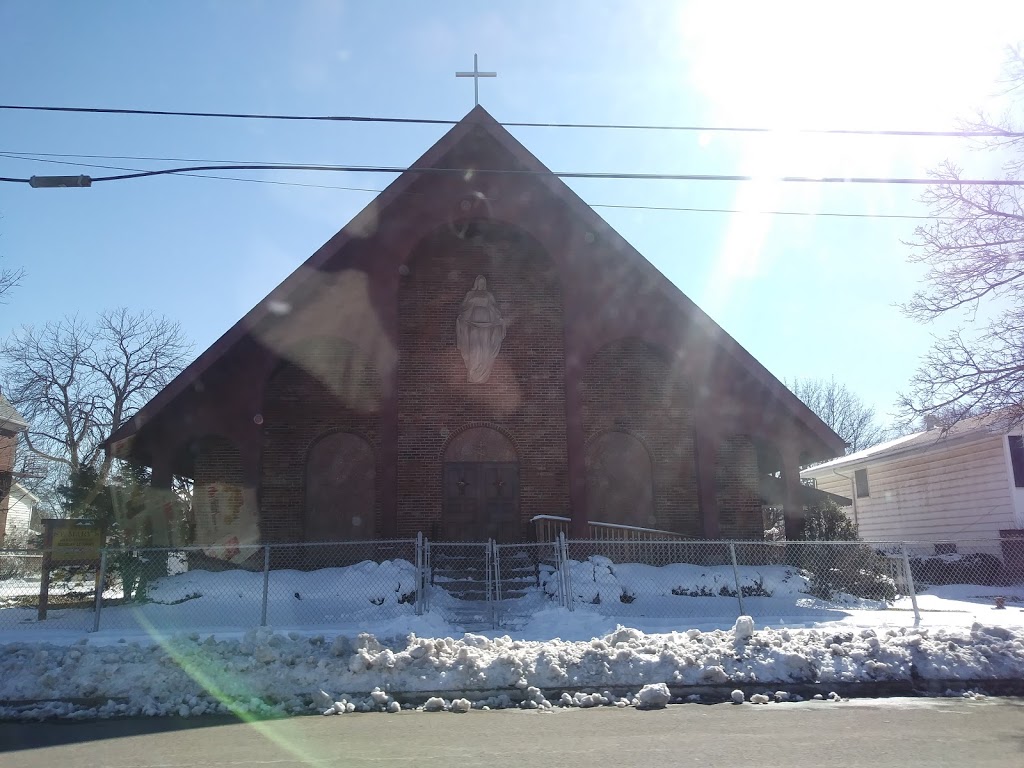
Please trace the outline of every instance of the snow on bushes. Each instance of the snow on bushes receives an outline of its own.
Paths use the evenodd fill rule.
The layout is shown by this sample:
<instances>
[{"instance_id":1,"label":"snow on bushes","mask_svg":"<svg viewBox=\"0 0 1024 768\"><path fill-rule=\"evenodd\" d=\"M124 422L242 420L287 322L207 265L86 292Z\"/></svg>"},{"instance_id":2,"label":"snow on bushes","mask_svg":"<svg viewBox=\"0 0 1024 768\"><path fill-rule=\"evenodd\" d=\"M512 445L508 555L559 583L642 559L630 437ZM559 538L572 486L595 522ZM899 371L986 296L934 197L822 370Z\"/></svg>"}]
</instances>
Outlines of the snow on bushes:
<instances>
[{"instance_id":1,"label":"snow on bushes","mask_svg":"<svg viewBox=\"0 0 1024 768\"><path fill-rule=\"evenodd\" d=\"M817 598L849 606L864 605L864 599L892 599L895 595L895 584L886 574L870 572L841 575L833 574L833 568L822 567L815 571L783 565L739 566L735 572L731 564L710 566L680 563L655 566L639 563L616 563L600 554L581 561L568 560L570 585L576 603L611 606L632 605L637 609L653 601L665 603L679 597L737 599L736 575L744 598L775 598L781 607L806 604ZM558 594L560 583L558 574L549 571L545 576L544 589L550 597ZM838 589L840 583L850 587L849 592Z\"/></svg>"}]
</instances>

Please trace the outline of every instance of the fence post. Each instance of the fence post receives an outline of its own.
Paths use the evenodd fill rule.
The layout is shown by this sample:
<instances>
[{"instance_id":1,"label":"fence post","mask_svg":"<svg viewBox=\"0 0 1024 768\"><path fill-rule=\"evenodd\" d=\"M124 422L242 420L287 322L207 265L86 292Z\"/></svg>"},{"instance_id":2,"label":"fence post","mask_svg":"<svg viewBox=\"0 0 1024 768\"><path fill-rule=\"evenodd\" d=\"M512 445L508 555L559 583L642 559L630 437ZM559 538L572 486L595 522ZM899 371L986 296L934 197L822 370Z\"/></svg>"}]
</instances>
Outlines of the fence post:
<instances>
[{"instance_id":1,"label":"fence post","mask_svg":"<svg viewBox=\"0 0 1024 768\"><path fill-rule=\"evenodd\" d=\"M569 608L568 591L566 573L567 564L563 549L563 534L561 531L556 534L555 541L555 545L557 554L558 572L558 580L561 603L563 607Z\"/></svg>"},{"instance_id":2,"label":"fence post","mask_svg":"<svg viewBox=\"0 0 1024 768\"><path fill-rule=\"evenodd\" d=\"M424 612L427 613L431 611L430 590L432 587L432 570L431 547L430 540L424 537L423 557L424 561L423 567L424 589Z\"/></svg>"},{"instance_id":3,"label":"fence post","mask_svg":"<svg viewBox=\"0 0 1024 768\"><path fill-rule=\"evenodd\" d=\"M423 550L423 539L422 532L417 532L415 554L416 586L415 615L422 615L423 611L423 594L425 582Z\"/></svg>"},{"instance_id":4,"label":"fence post","mask_svg":"<svg viewBox=\"0 0 1024 768\"><path fill-rule=\"evenodd\" d=\"M267 624L268 600L269 583L270 563L270 545L265 543L264 548L263 581L260 627L265 627Z\"/></svg>"},{"instance_id":5,"label":"fence post","mask_svg":"<svg viewBox=\"0 0 1024 768\"><path fill-rule=\"evenodd\" d=\"M572 591L571 578L571 568L568 555L567 541L564 532L559 533L559 543L563 567L562 572L563 575L562 580L566 605L570 612L574 611L574 599Z\"/></svg>"},{"instance_id":6,"label":"fence post","mask_svg":"<svg viewBox=\"0 0 1024 768\"><path fill-rule=\"evenodd\" d=\"M917 600L916 591L911 568L906 542L901 542L901 548L906 579L906 581L912 604L913 611L915 619L915 623L919 623L921 619Z\"/></svg>"},{"instance_id":7,"label":"fence post","mask_svg":"<svg viewBox=\"0 0 1024 768\"><path fill-rule=\"evenodd\" d=\"M94 616L94 620L92 632L98 632L100 625L100 620L102 605L102 598L106 579L107 561L107 548L101 549L100 563L96 578Z\"/></svg>"},{"instance_id":8,"label":"fence post","mask_svg":"<svg viewBox=\"0 0 1024 768\"><path fill-rule=\"evenodd\" d=\"M738 571L738 566L735 549L735 544L730 541L729 548L736 589L740 615L746 615L742 592L742 587Z\"/></svg>"}]
</instances>

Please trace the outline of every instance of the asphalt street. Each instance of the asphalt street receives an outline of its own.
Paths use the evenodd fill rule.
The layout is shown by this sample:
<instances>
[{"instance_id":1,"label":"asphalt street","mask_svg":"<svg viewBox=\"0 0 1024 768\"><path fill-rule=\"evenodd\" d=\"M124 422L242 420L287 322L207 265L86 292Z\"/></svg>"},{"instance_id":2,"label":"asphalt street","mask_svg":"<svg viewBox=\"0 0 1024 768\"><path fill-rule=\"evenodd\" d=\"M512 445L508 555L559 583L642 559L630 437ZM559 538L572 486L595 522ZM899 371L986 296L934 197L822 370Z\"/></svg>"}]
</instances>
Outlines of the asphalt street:
<instances>
[{"instance_id":1,"label":"asphalt street","mask_svg":"<svg viewBox=\"0 0 1024 768\"><path fill-rule=\"evenodd\" d=\"M955 700L888 699L769 705L677 705L661 711L618 710L607 708L540 713L533 711L499 711L462 714L412 712L296 718L247 724L213 719L163 719L23 724L0 723L0 764L6 768L39 768L60 765L72 768L208 768L329 766L364 767L416 766L420 768L497 765L507 762L577 768L609 765L621 768L636 766L795 766L840 764L847 768L892 766L912 767L1024 765L1024 699Z\"/></svg>"}]
</instances>

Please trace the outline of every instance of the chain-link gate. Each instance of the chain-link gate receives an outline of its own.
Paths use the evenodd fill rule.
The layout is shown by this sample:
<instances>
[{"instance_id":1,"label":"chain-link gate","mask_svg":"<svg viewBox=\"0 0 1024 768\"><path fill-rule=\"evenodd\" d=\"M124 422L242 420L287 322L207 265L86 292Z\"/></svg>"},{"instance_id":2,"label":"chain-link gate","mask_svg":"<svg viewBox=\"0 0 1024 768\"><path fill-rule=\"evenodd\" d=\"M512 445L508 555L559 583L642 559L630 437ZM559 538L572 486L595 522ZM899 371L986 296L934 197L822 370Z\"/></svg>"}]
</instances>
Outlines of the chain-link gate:
<instances>
[{"instance_id":1,"label":"chain-link gate","mask_svg":"<svg viewBox=\"0 0 1024 768\"><path fill-rule=\"evenodd\" d=\"M494 598L494 542L439 542L425 541L423 550L425 610L437 612L447 621L467 629L493 629L496 625Z\"/></svg>"},{"instance_id":2,"label":"chain-link gate","mask_svg":"<svg viewBox=\"0 0 1024 768\"><path fill-rule=\"evenodd\" d=\"M565 604L559 544L549 543L493 544L493 558L495 593L494 600L496 625L505 628L515 628L523 624L539 611L549 606Z\"/></svg>"}]
</instances>

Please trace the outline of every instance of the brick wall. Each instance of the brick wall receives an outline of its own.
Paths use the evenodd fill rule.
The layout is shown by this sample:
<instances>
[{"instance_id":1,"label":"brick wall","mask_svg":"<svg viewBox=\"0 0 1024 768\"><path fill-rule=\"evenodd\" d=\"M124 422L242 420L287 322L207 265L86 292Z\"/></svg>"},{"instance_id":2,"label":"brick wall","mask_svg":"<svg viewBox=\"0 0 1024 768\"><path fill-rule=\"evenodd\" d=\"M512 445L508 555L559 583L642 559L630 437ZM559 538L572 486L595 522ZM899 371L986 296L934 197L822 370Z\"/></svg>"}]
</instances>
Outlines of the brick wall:
<instances>
[{"instance_id":1,"label":"brick wall","mask_svg":"<svg viewBox=\"0 0 1024 768\"><path fill-rule=\"evenodd\" d=\"M742 435L734 435L723 440L719 445L716 458L715 480L722 539L751 539L762 540L764 533L759 486L758 455L755 447L749 437Z\"/></svg>"},{"instance_id":2,"label":"brick wall","mask_svg":"<svg viewBox=\"0 0 1024 768\"><path fill-rule=\"evenodd\" d=\"M644 445L650 454L653 471L654 499L654 521L650 526L696 536L700 534L701 524L698 508L694 450L694 425L691 392L687 382L673 372L658 350L636 339L627 339L604 346L587 363L581 383L585 437L589 445L601 434L610 431L633 433Z\"/></svg>"},{"instance_id":3,"label":"brick wall","mask_svg":"<svg viewBox=\"0 0 1024 768\"><path fill-rule=\"evenodd\" d=\"M215 531L231 525L241 510L243 481L241 460L239 449L225 437L210 435L195 442L193 510L196 527L196 544L203 545L215 543L217 537L210 535Z\"/></svg>"},{"instance_id":4,"label":"brick wall","mask_svg":"<svg viewBox=\"0 0 1024 768\"><path fill-rule=\"evenodd\" d=\"M268 382L262 413L264 420L260 494L261 534L264 542L300 541L306 538L304 519L306 463L311 446L325 434L339 430L350 432L362 438L379 454L379 414L381 391L380 378L368 357L353 343L340 339L315 339L288 352L287 360ZM379 503L375 501L373 529L381 530Z\"/></svg>"},{"instance_id":5,"label":"brick wall","mask_svg":"<svg viewBox=\"0 0 1024 768\"><path fill-rule=\"evenodd\" d=\"M537 514L566 514L568 501L564 391L564 353L561 290L553 264L533 240L498 222L446 226L420 243L411 256L399 290L399 425L398 522L401 537L435 530L442 511L442 460L447 440L468 424L499 426L512 440L519 457L520 518L524 523ZM483 275L509 328L489 380L481 384L466 383L466 367L455 344L455 324L462 302L478 274Z\"/></svg>"}]
</instances>

